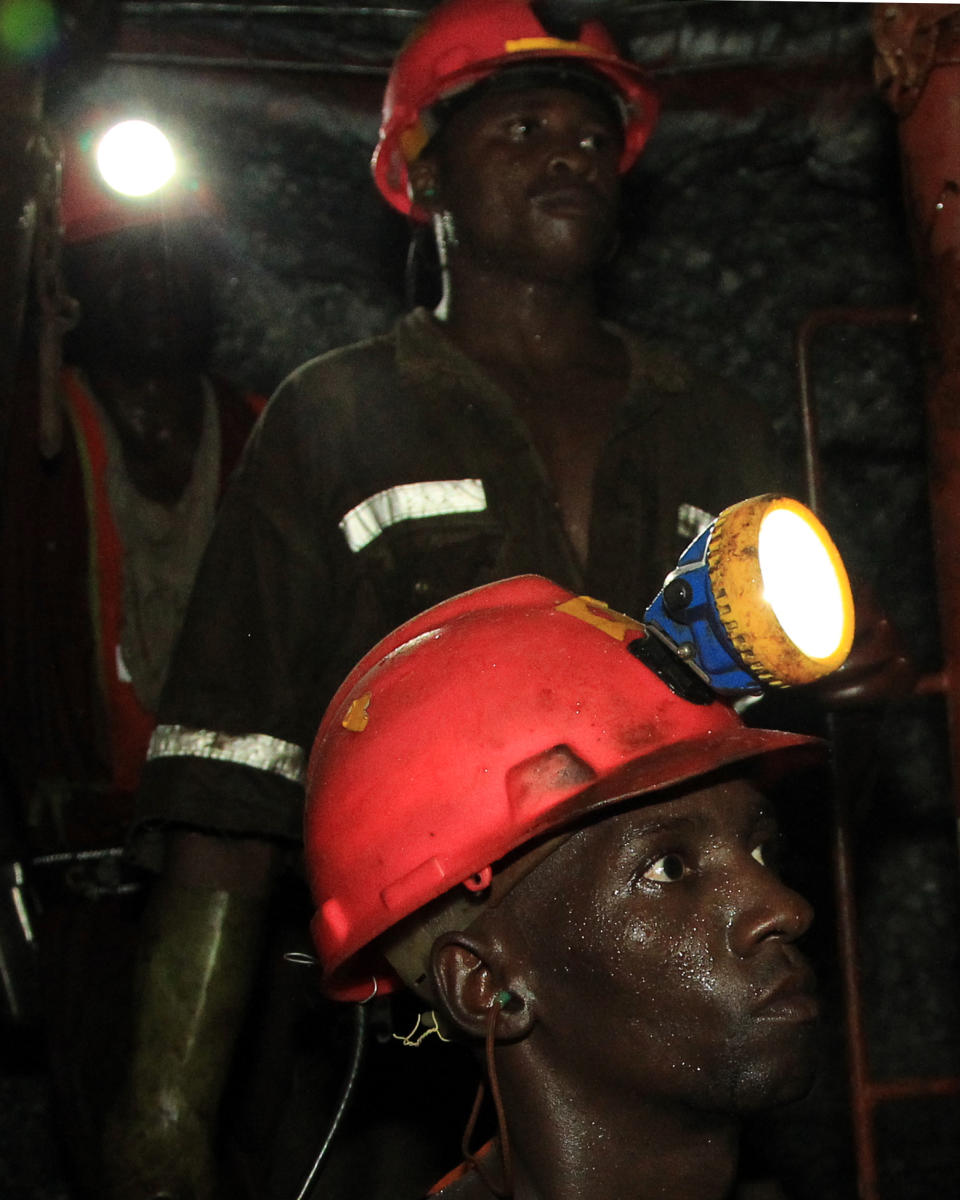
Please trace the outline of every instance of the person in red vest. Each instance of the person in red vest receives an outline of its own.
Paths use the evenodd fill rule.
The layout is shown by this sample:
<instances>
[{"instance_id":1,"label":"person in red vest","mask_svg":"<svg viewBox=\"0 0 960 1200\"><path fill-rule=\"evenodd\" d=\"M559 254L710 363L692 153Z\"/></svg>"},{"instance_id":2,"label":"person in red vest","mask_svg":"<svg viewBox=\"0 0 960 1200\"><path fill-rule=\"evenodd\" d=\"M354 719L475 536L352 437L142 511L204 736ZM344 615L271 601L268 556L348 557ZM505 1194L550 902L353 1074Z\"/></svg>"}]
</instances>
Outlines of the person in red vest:
<instances>
[{"instance_id":1,"label":"person in red vest","mask_svg":"<svg viewBox=\"0 0 960 1200\"><path fill-rule=\"evenodd\" d=\"M72 140L67 143L62 207L65 287L78 303L79 322L66 339L54 408L59 446L39 438L41 401L36 381L24 381L14 402L5 468L0 536L6 576L2 605L3 734L0 749L5 811L14 816L40 907L41 1012L61 1126L78 1187L94 1196L90 1155L113 1079L139 913L139 876L119 858L169 656L221 495L264 401L207 372L215 330L208 245L209 202L201 191L131 202L96 181L88 157Z\"/></svg>"}]
</instances>

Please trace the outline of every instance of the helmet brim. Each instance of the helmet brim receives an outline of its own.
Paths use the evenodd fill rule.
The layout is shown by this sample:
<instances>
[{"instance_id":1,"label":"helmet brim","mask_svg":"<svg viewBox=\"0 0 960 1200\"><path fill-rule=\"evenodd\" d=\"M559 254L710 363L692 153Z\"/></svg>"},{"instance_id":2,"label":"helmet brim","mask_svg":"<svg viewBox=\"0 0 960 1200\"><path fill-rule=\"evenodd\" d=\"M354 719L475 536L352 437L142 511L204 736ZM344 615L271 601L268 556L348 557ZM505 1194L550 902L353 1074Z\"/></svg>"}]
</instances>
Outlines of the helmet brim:
<instances>
[{"instance_id":1,"label":"helmet brim","mask_svg":"<svg viewBox=\"0 0 960 1200\"><path fill-rule=\"evenodd\" d=\"M558 805L551 814L550 830L556 831L625 801L646 798L654 799L660 794L734 767L741 767L763 787L772 786L796 770L806 769L824 762L828 747L822 739L807 735L747 727L718 731L716 737L703 736L666 745L652 753L628 762Z\"/></svg>"},{"instance_id":2,"label":"helmet brim","mask_svg":"<svg viewBox=\"0 0 960 1200\"><path fill-rule=\"evenodd\" d=\"M624 144L619 167L621 175L631 168L641 153L656 123L659 112L659 99L640 68L616 56L598 51L559 54L554 47L517 51L472 63L446 76L441 92L426 90L422 95L411 100L410 109L420 114L434 106L500 72L524 64L556 62L560 73L573 64L593 70L601 81L609 83L611 92L623 109ZM386 200L401 213L420 223L429 222L429 214L414 204L408 188L407 164L400 150L401 136L409 125L392 122L383 129L370 163L376 185Z\"/></svg>"},{"instance_id":3,"label":"helmet brim","mask_svg":"<svg viewBox=\"0 0 960 1200\"><path fill-rule=\"evenodd\" d=\"M545 836L553 837L626 803L667 801L671 791L689 784L706 783L718 773L737 768L764 789L774 786L796 771L807 770L825 762L828 745L823 739L801 734L748 727L718 729L716 736L704 735L673 743L630 761L558 803L538 818L504 851L503 858L523 856L525 849ZM324 979L324 990L332 999L361 1000L370 995L372 979L374 989L386 994L406 986L387 963L376 942L345 960ZM494 864L477 863L464 879ZM463 884L462 879L448 888L447 896ZM423 937L414 930L411 937L423 942Z\"/></svg>"}]
</instances>

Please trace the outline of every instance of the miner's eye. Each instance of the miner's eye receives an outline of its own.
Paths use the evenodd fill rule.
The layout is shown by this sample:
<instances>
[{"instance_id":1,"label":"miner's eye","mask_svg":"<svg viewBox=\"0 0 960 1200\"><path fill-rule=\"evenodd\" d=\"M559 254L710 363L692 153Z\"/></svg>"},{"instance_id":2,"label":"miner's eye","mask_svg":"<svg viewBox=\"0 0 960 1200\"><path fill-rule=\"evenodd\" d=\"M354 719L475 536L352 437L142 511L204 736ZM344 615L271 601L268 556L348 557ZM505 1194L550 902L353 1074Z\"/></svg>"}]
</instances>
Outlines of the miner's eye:
<instances>
[{"instance_id":1,"label":"miner's eye","mask_svg":"<svg viewBox=\"0 0 960 1200\"><path fill-rule=\"evenodd\" d=\"M521 142L527 139L539 124L534 118L513 118L507 126L507 131L510 138L516 142Z\"/></svg>"},{"instance_id":2,"label":"miner's eye","mask_svg":"<svg viewBox=\"0 0 960 1200\"><path fill-rule=\"evenodd\" d=\"M610 148L614 140L610 134L606 131L599 131L584 135L579 139L579 144L582 149L588 150L600 153L605 151Z\"/></svg>"},{"instance_id":3,"label":"miner's eye","mask_svg":"<svg viewBox=\"0 0 960 1200\"><path fill-rule=\"evenodd\" d=\"M643 872L643 878L652 882L665 883L677 882L688 872L683 858L678 853L669 853L660 857Z\"/></svg>"}]
</instances>

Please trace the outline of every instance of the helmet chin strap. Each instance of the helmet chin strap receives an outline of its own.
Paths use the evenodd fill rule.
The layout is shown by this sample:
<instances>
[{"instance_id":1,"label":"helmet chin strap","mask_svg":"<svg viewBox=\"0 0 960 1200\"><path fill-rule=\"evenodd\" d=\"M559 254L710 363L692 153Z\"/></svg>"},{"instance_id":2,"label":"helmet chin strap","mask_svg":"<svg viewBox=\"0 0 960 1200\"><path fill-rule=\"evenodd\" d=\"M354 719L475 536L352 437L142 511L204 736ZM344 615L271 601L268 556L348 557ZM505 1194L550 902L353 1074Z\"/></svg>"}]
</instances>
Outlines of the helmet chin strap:
<instances>
[{"instance_id":1,"label":"helmet chin strap","mask_svg":"<svg viewBox=\"0 0 960 1200\"><path fill-rule=\"evenodd\" d=\"M469 1148L485 1094L485 1083L481 1080L461 1144L461 1150L465 1160L471 1164L491 1193L504 1200L513 1196L514 1189L512 1155L508 1131L495 1062L496 1025L502 1008L510 994L501 992L491 1005L488 1012L484 1045L484 1055L491 1096L496 1114L502 1169L502 1183L498 1185L493 1179L480 1157Z\"/></svg>"}]
</instances>

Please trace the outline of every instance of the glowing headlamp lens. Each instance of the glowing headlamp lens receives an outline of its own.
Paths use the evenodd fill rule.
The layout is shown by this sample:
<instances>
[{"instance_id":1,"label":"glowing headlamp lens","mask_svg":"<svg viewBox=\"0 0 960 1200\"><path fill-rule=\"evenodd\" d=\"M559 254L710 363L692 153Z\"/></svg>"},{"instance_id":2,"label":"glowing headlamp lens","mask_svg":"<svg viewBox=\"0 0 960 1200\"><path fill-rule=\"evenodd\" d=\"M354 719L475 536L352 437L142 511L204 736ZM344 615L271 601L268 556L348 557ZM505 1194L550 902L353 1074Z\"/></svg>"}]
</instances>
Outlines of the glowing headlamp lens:
<instances>
[{"instance_id":1,"label":"glowing headlamp lens","mask_svg":"<svg viewBox=\"0 0 960 1200\"><path fill-rule=\"evenodd\" d=\"M790 686L810 682L839 668L849 652L854 632L853 602L845 567L826 529L808 508L786 497L765 496L726 509L716 523L708 551L710 578L720 619L728 637L746 665L760 680Z\"/></svg>"},{"instance_id":2,"label":"glowing headlamp lens","mask_svg":"<svg viewBox=\"0 0 960 1200\"><path fill-rule=\"evenodd\" d=\"M763 597L771 607L784 632L802 652L816 659L829 659L842 643L845 625L844 596L831 548L823 543L821 531L795 512L781 507L769 511L761 522L758 541L758 558L763 584Z\"/></svg>"},{"instance_id":3,"label":"glowing headlamp lens","mask_svg":"<svg viewBox=\"0 0 960 1200\"><path fill-rule=\"evenodd\" d=\"M842 666L850 650L855 629L852 594L844 565L825 528L809 508L783 495L760 495L728 507L688 546L643 619L669 651L666 659L655 638L638 641L636 653L674 689L694 700L703 686L725 695L759 694L768 686L794 686L815 681Z\"/></svg>"},{"instance_id":4,"label":"glowing headlamp lens","mask_svg":"<svg viewBox=\"0 0 960 1200\"><path fill-rule=\"evenodd\" d=\"M96 150L96 161L104 181L117 192L129 197L146 197L163 187L173 176L176 170L176 160L170 142L159 128L143 120L128 120L113 126L101 139Z\"/></svg>"}]
</instances>

